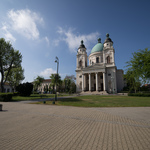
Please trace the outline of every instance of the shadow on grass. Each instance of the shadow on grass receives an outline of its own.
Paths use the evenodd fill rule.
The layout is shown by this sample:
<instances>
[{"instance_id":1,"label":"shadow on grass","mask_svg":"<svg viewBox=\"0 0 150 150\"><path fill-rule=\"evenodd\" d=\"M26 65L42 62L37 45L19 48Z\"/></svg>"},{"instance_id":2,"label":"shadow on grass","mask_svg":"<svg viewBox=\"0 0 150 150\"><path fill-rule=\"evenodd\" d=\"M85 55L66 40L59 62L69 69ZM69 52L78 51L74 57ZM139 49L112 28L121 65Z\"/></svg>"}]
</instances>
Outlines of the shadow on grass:
<instances>
[{"instance_id":1,"label":"shadow on grass","mask_svg":"<svg viewBox=\"0 0 150 150\"><path fill-rule=\"evenodd\" d=\"M63 99L64 98L56 100L59 102L79 102L83 101L83 100L76 98L65 98Z\"/></svg>"}]
</instances>

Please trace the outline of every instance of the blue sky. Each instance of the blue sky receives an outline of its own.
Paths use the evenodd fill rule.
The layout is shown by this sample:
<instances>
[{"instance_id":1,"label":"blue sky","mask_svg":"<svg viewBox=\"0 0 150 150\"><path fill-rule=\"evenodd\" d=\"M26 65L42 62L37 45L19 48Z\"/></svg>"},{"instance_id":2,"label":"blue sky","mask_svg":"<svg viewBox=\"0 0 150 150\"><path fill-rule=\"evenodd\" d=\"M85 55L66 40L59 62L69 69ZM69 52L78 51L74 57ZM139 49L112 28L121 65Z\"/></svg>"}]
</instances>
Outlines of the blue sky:
<instances>
[{"instance_id":1,"label":"blue sky","mask_svg":"<svg viewBox=\"0 0 150 150\"><path fill-rule=\"evenodd\" d=\"M104 41L106 37L106 33L109 33L111 38L114 43L115 53L115 61L118 69L124 69L125 63L132 57L132 53L140 49L150 48L150 1L148 0L107 0L108 1L100 0L0 0L0 38L2 37L11 42L14 48L20 51L23 56L22 66L25 71L25 78L24 82L32 82L38 75L42 76L47 80L52 73L56 73L56 68L55 57L59 57L59 73L63 79L67 75L75 75L77 50L80 44L80 40L84 40L88 55L96 43L99 37Z\"/></svg>"}]
</instances>

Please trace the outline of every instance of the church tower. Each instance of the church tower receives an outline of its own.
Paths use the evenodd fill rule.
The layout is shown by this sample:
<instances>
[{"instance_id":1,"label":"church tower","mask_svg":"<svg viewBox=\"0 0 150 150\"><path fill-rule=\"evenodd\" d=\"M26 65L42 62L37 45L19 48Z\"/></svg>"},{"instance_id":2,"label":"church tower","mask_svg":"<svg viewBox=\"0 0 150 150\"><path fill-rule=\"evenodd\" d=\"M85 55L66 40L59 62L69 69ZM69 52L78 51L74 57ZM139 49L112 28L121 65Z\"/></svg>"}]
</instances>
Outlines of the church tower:
<instances>
[{"instance_id":1,"label":"church tower","mask_svg":"<svg viewBox=\"0 0 150 150\"><path fill-rule=\"evenodd\" d=\"M77 54L77 63L76 70L81 70L83 68L87 67L87 54L85 44L84 46L83 41L82 39L81 44L78 49Z\"/></svg>"},{"instance_id":2,"label":"church tower","mask_svg":"<svg viewBox=\"0 0 150 150\"><path fill-rule=\"evenodd\" d=\"M82 69L86 68L87 66L87 54L85 44L84 46L83 41L82 39L81 44L78 49L77 52L76 59L77 57L76 72L76 90L77 92L81 92L82 91L83 81L83 76Z\"/></svg>"},{"instance_id":3,"label":"church tower","mask_svg":"<svg viewBox=\"0 0 150 150\"><path fill-rule=\"evenodd\" d=\"M116 78L117 74L117 67L115 66L115 62L114 55L115 51L113 46L113 42L109 36L108 32L106 35L106 38L103 45L104 45L103 51L104 61L106 62L104 62L106 66L107 70L106 68L107 74L106 72L107 80L106 82L107 86L107 91L110 93L117 93L117 82Z\"/></svg>"},{"instance_id":4,"label":"church tower","mask_svg":"<svg viewBox=\"0 0 150 150\"><path fill-rule=\"evenodd\" d=\"M109 36L108 32L106 35L106 38L103 45L104 45L103 51L104 49L103 53L104 61L104 63L113 65L114 66L115 66L114 53L115 53L113 45L113 42Z\"/></svg>"}]
</instances>

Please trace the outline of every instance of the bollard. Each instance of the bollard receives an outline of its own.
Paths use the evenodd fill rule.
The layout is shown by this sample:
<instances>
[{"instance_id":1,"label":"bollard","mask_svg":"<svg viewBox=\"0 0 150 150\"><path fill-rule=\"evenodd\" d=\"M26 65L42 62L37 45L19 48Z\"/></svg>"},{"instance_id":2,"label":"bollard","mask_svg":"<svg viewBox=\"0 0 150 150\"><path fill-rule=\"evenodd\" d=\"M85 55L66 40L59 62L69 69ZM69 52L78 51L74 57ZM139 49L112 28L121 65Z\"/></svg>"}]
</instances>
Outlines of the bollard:
<instances>
[{"instance_id":1,"label":"bollard","mask_svg":"<svg viewBox=\"0 0 150 150\"><path fill-rule=\"evenodd\" d=\"M2 111L2 106L4 105L0 104L0 111Z\"/></svg>"}]
</instances>

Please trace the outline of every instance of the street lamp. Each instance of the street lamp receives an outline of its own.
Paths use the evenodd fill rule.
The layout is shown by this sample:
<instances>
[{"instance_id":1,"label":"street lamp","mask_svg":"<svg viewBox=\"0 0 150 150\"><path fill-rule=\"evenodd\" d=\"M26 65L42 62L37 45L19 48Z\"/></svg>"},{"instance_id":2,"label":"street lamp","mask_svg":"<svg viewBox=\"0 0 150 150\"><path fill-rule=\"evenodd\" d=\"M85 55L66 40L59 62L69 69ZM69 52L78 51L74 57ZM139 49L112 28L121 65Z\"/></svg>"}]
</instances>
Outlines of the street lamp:
<instances>
[{"instance_id":1,"label":"street lamp","mask_svg":"<svg viewBox=\"0 0 150 150\"><path fill-rule=\"evenodd\" d=\"M57 102L57 87L58 75L59 62L59 60L57 56L56 55L55 62L56 64L57 62L57 69L56 82L56 89L55 98L53 102L54 105L56 100Z\"/></svg>"}]
</instances>

